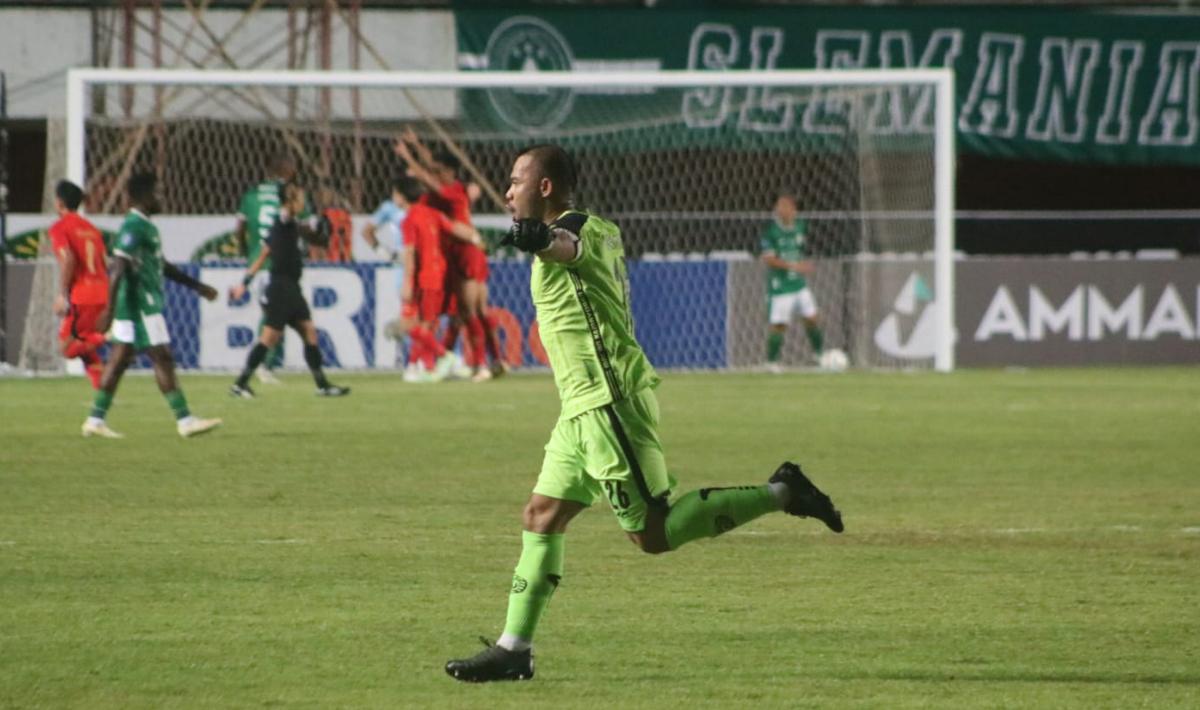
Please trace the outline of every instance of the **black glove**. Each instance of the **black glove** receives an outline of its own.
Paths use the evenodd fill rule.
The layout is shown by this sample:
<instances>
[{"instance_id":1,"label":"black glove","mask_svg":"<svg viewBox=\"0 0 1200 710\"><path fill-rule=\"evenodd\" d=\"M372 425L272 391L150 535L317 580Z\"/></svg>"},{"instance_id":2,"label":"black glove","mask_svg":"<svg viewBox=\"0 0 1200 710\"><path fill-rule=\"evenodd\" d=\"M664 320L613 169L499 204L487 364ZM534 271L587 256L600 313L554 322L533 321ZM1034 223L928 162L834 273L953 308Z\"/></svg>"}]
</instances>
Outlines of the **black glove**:
<instances>
[{"instance_id":1,"label":"black glove","mask_svg":"<svg viewBox=\"0 0 1200 710\"><path fill-rule=\"evenodd\" d=\"M501 246L514 246L518 249L530 253L539 252L547 248L552 243L552 237L549 227L539 219L534 218L517 219L500 243Z\"/></svg>"}]
</instances>

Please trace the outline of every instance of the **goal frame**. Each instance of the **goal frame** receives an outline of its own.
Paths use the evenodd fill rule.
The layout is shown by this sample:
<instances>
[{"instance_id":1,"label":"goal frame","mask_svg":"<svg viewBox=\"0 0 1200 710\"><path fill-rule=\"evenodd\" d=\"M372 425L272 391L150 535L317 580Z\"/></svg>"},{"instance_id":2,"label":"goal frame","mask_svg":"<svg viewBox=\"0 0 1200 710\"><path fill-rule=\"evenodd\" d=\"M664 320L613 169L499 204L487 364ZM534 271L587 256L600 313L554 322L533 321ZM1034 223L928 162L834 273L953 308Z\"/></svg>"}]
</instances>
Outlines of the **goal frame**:
<instances>
[{"instance_id":1,"label":"goal frame","mask_svg":"<svg viewBox=\"0 0 1200 710\"><path fill-rule=\"evenodd\" d=\"M68 70L66 106L67 142L67 177L78 184L85 185L85 137L88 89L92 84L197 86L201 85L303 87L485 89L514 88L569 88L580 85L616 87L653 86L672 88L812 86L875 86L889 84L922 84L934 86L934 251L936 335L934 370L947 373L955 368L954 291L954 225L956 140L954 114L954 70L947 68L922 68L838 70L623 71L607 72L419 72L297 71L77 68Z\"/></svg>"}]
</instances>

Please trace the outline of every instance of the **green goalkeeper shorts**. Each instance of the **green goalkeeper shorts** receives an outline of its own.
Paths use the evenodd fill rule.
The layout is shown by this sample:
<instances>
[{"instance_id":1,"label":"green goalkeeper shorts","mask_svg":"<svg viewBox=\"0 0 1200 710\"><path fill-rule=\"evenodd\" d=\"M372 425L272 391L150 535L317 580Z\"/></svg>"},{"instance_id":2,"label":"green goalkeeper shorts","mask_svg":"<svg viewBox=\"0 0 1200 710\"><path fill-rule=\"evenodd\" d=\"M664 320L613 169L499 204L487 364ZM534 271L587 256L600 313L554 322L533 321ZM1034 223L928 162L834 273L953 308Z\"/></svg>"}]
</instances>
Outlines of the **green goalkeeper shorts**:
<instances>
[{"instance_id":1,"label":"green goalkeeper shorts","mask_svg":"<svg viewBox=\"0 0 1200 710\"><path fill-rule=\"evenodd\" d=\"M625 532L638 532L644 529L648 509L656 506L665 512L672 492L677 483L667 471L663 451L657 432L659 413L656 397L651 389L647 388L623 400L591 410L570 419L560 419L546 444L543 465L533 492L547 497L573 501L590 506L598 495L607 500Z\"/></svg>"}]
</instances>

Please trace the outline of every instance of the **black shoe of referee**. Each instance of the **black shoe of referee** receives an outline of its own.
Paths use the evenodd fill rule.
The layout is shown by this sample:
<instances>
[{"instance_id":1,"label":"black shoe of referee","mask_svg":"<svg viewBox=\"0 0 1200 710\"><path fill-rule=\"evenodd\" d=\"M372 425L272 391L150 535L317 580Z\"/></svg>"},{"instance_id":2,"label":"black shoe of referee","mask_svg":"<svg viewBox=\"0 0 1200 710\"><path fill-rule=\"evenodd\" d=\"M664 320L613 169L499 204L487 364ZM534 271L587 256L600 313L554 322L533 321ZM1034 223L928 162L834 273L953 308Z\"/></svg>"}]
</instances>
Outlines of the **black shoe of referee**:
<instances>
[{"instance_id":1,"label":"black shoe of referee","mask_svg":"<svg viewBox=\"0 0 1200 710\"><path fill-rule=\"evenodd\" d=\"M326 384L326 385L318 387L316 391L317 396L326 397L339 397L347 395L351 392L350 387L339 386L331 384Z\"/></svg>"}]
</instances>

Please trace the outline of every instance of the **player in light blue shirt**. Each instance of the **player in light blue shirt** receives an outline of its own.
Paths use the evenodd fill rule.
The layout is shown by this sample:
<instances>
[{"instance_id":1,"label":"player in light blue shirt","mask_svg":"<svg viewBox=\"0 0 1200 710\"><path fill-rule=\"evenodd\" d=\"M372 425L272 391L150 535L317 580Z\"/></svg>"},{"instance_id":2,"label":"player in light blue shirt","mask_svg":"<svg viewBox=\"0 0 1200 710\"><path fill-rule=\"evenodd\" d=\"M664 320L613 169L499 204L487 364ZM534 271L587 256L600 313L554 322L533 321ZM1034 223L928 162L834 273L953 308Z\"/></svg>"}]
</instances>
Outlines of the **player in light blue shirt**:
<instances>
[{"instance_id":1,"label":"player in light blue shirt","mask_svg":"<svg viewBox=\"0 0 1200 710\"><path fill-rule=\"evenodd\" d=\"M370 247L388 261L393 261L402 248L401 224L406 216L406 211L403 207L403 194L398 191L398 180L393 180L391 187L391 197L381 203L363 229L363 236ZM382 237L390 233L390 244L384 243Z\"/></svg>"}]
</instances>

